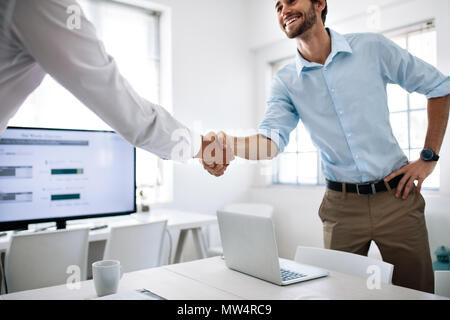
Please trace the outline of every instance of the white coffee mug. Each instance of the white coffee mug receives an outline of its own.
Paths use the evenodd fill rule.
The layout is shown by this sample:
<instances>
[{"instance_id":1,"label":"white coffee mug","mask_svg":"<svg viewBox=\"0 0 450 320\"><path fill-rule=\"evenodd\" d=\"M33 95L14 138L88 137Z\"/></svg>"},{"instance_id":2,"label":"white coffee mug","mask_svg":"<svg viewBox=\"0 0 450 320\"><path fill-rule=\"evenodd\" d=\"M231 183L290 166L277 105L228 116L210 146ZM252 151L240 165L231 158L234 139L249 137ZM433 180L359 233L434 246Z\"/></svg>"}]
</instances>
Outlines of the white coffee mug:
<instances>
[{"instance_id":1,"label":"white coffee mug","mask_svg":"<svg viewBox=\"0 0 450 320\"><path fill-rule=\"evenodd\" d=\"M122 268L119 261L115 260L103 260L92 263L93 278L97 294L99 297L116 293L118 288L119 282L123 275Z\"/></svg>"}]
</instances>

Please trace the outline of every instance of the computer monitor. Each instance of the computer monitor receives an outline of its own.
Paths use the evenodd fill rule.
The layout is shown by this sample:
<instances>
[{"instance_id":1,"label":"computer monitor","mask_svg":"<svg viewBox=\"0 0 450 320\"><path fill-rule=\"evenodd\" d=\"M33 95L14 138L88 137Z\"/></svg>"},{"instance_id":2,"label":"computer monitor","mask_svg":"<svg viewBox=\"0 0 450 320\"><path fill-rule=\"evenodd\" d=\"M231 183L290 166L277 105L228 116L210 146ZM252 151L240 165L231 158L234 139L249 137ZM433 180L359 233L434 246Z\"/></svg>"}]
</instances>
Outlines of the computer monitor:
<instances>
[{"instance_id":1,"label":"computer monitor","mask_svg":"<svg viewBox=\"0 0 450 320\"><path fill-rule=\"evenodd\" d=\"M0 230L28 229L28 224L55 221L58 228L64 228L68 220L130 214L136 212L135 190L136 162L135 148L116 133L107 131L96 131L30 128L8 127L0 137Z\"/></svg>"}]
</instances>

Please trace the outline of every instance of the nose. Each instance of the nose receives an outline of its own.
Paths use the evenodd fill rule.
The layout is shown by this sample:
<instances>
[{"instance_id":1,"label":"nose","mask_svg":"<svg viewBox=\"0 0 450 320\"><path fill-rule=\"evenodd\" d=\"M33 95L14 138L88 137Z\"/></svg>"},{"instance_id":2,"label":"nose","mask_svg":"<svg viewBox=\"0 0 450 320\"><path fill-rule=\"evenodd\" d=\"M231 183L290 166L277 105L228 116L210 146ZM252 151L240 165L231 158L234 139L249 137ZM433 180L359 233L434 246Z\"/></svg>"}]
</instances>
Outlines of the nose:
<instances>
[{"instance_id":1,"label":"nose","mask_svg":"<svg viewBox=\"0 0 450 320\"><path fill-rule=\"evenodd\" d=\"M285 19L290 15L292 11L291 8L287 7L288 6L283 6L282 11L280 13L282 18Z\"/></svg>"}]
</instances>

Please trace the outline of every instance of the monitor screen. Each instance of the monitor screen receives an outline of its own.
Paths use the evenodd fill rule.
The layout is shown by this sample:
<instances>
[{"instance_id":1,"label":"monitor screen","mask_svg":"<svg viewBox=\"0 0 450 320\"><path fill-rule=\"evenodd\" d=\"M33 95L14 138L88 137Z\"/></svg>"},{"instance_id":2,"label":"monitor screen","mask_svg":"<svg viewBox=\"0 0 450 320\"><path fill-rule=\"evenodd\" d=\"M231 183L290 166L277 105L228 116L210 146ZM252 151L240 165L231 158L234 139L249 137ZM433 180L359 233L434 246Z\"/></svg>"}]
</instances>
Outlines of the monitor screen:
<instances>
[{"instance_id":1,"label":"monitor screen","mask_svg":"<svg viewBox=\"0 0 450 320\"><path fill-rule=\"evenodd\" d=\"M6 230L31 223L58 220L66 220L132 213L136 211L135 202L135 148L115 132L50 129L22 128L10 127L0 136L0 230Z\"/></svg>"}]
</instances>

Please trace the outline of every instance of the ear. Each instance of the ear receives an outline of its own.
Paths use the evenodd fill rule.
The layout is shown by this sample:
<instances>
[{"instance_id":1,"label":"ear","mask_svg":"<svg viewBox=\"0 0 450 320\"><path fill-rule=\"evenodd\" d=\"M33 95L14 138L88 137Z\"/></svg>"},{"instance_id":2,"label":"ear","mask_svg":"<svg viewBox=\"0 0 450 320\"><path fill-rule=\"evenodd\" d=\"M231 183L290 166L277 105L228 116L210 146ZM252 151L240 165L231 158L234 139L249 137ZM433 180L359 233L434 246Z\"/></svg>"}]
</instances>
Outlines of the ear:
<instances>
[{"instance_id":1,"label":"ear","mask_svg":"<svg viewBox=\"0 0 450 320\"><path fill-rule=\"evenodd\" d=\"M317 3L320 10L322 12L325 8L327 4L326 0L319 0Z\"/></svg>"},{"instance_id":2,"label":"ear","mask_svg":"<svg viewBox=\"0 0 450 320\"><path fill-rule=\"evenodd\" d=\"M327 1L325 0L319 0L313 3L316 7L316 11L318 11L318 16L321 17L322 15L323 9L324 11L327 5ZM322 21L323 22L321 18L320 21Z\"/></svg>"}]
</instances>

